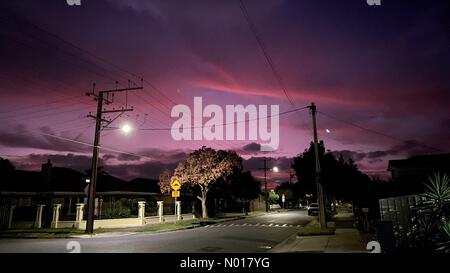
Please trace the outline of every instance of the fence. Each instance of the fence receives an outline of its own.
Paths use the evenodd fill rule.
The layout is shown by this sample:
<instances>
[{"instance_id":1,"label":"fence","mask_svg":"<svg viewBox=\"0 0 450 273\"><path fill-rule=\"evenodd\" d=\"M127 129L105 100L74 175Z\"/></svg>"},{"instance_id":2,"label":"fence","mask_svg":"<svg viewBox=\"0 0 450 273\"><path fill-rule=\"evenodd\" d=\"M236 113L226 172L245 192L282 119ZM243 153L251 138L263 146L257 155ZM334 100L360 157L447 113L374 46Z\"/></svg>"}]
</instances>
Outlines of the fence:
<instances>
[{"instance_id":1,"label":"fence","mask_svg":"<svg viewBox=\"0 0 450 273\"><path fill-rule=\"evenodd\" d=\"M33 206L17 207L14 205L4 205L0 206L0 221L2 229L20 229L49 227L54 228L70 228L85 229L86 225L85 203L76 203L76 213L72 219L62 218L61 213L65 204L54 203L49 206L42 204L36 204ZM117 218L103 219L99 218L101 209L99 207L97 218L94 223L94 228L109 228L136 227L148 224L160 223L165 221L186 220L193 218L192 213L186 213L182 214L182 203L177 200L177 205L176 214L168 214L164 209L164 201L159 201L155 204L157 208L155 216L147 217L146 212L146 201L137 201L132 204L126 200L125 206L120 208L127 210L127 214ZM50 225L45 225L45 211L50 211ZM21 216L20 211L26 211L25 218ZM130 214L128 210L131 210L132 206L134 214ZM173 208L172 212L176 211ZM152 210L151 214L154 214Z\"/></svg>"},{"instance_id":2,"label":"fence","mask_svg":"<svg viewBox=\"0 0 450 273\"><path fill-rule=\"evenodd\" d=\"M419 195L411 195L407 196L404 196L392 198L382 199L379 200L380 211L381 221L388 221L392 223L393 232L396 240L398 242L406 238L407 234L412 226L412 218L414 215L415 207L423 203L425 199Z\"/></svg>"}]
</instances>

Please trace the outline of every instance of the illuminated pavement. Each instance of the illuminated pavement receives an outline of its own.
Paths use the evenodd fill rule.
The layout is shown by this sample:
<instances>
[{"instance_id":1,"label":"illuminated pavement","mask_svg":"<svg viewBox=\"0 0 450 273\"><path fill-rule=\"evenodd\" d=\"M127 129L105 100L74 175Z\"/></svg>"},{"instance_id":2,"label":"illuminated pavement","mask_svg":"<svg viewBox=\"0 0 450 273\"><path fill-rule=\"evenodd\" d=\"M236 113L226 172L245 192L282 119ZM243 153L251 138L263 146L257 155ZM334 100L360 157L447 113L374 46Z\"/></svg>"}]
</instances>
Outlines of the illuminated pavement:
<instances>
[{"instance_id":1,"label":"illuminated pavement","mask_svg":"<svg viewBox=\"0 0 450 273\"><path fill-rule=\"evenodd\" d=\"M220 225L214 225L187 230L159 233L144 233L117 235L109 237L105 236L92 238L52 239L0 239L0 252L50 252L55 253L70 252L67 248L68 242L73 241L80 242L81 252L124 252L169 253L173 252L198 253L218 252L233 253L243 252L248 253L259 253L266 252L292 235L298 230L298 226L304 226L314 218L308 216L304 210L293 210L240 220L228 222Z\"/></svg>"}]
</instances>

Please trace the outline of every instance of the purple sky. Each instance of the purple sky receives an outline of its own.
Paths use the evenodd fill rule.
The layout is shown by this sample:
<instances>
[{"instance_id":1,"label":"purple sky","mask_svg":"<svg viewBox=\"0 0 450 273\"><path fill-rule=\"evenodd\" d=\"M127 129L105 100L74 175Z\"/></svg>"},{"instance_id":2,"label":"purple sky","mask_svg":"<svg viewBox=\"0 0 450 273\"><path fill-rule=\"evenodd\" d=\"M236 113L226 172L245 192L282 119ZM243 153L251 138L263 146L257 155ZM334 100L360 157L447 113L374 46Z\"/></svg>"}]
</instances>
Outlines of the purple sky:
<instances>
[{"instance_id":1,"label":"purple sky","mask_svg":"<svg viewBox=\"0 0 450 273\"><path fill-rule=\"evenodd\" d=\"M128 96L128 103L136 110L116 120L113 126L129 123L134 129L127 137L118 131L104 131L101 144L110 149L102 151L101 157L109 172L124 178L139 176L157 177L164 168L172 168L192 150L204 145L219 149L234 149L246 158L245 166L259 176L263 155L279 159L270 163L281 167L281 174L270 174L271 181L287 180L290 157L304 151L309 145L312 133L311 118L306 110L280 117L280 145L277 153L261 154L251 141L173 141L169 131L145 131L141 128L169 128L175 120L169 116L174 103L192 105L194 96L203 96L203 104L251 104L280 105L280 112L292 109L269 66L236 1L166 1L112 0L82 1L81 7L70 7L62 0L44 1L18 0L0 4L2 11L0 29L0 90L0 155L13 161L18 168L36 169L50 157L57 166L66 166L81 170L89 168L91 147L66 140L93 143L93 122L85 116L95 110L95 102L84 95L95 81L98 89L114 88L116 79L123 88L129 79L139 83L139 77L145 78L144 89ZM365 0L333 1L291 1L283 0L263 1L245 0L247 10L272 60L296 106L302 107L315 102L319 110L328 116L318 114L319 139L324 140L327 148L353 158L365 173L387 177L387 160L405 158L415 154L450 151L450 120L449 116L450 88L449 72L450 58L449 48L450 10L448 1L383 1L381 6L368 6ZM113 107L121 107L125 101L123 96L117 96ZM376 131L362 130L351 123Z\"/></svg>"}]
</instances>

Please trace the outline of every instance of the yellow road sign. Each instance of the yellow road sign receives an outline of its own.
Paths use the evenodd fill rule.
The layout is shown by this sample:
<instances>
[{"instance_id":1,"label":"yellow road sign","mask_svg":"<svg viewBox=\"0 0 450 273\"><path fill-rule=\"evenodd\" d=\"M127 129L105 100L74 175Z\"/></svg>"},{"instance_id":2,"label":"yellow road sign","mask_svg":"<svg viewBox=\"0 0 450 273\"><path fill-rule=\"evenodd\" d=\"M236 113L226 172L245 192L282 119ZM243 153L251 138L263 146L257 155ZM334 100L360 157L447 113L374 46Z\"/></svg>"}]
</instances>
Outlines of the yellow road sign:
<instances>
[{"instance_id":1,"label":"yellow road sign","mask_svg":"<svg viewBox=\"0 0 450 273\"><path fill-rule=\"evenodd\" d=\"M174 179L171 184L171 188L175 191L179 191L177 190L181 189L181 183L176 179Z\"/></svg>"},{"instance_id":2,"label":"yellow road sign","mask_svg":"<svg viewBox=\"0 0 450 273\"><path fill-rule=\"evenodd\" d=\"M172 197L177 198L175 197L180 197L180 191L178 191L174 190L173 192L172 190Z\"/></svg>"}]
</instances>

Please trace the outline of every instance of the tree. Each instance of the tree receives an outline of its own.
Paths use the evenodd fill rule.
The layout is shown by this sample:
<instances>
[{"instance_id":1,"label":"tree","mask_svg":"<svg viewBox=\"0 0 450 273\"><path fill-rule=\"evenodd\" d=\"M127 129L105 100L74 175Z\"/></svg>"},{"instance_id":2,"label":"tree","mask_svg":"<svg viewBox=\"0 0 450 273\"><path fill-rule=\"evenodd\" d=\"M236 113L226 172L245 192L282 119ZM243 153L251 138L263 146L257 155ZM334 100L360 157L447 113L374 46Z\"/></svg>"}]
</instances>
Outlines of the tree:
<instances>
[{"instance_id":1,"label":"tree","mask_svg":"<svg viewBox=\"0 0 450 273\"><path fill-rule=\"evenodd\" d=\"M248 172L241 172L236 174L232 176L230 184L230 188L232 196L237 200L242 202L244 206L244 210L246 215L248 215L250 201L254 199L258 198L261 192L261 182L257 180L252 176L251 172L247 171Z\"/></svg>"},{"instance_id":2,"label":"tree","mask_svg":"<svg viewBox=\"0 0 450 273\"><path fill-rule=\"evenodd\" d=\"M0 177L1 179L5 184L1 183L0 184L0 189L4 187L6 187L6 183L9 184L13 183L13 177L15 172L15 168L13 164L7 159L4 159L0 157Z\"/></svg>"},{"instance_id":3,"label":"tree","mask_svg":"<svg viewBox=\"0 0 450 273\"><path fill-rule=\"evenodd\" d=\"M277 204L279 200L279 195L273 190L271 190L269 194L268 199L269 204Z\"/></svg>"},{"instance_id":4,"label":"tree","mask_svg":"<svg viewBox=\"0 0 450 273\"><path fill-rule=\"evenodd\" d=\"M320 178L324 189L325 194L329 200L333 200L337 198L346 201L352 201L357 204L363 205L367 205L371 180L368 176L359 171L356 165L352 159L345 161L341 155L337 160L332 152L326 151L323 141L318 144L319 158L321 169L321 174ZM292 167L295 171L300 184L299 189L303 195L308 194L313 194L315 200L316 198L315 163L313 144L311 142L311 146L302 154L294 158Z\"/></svg>"},{"instance_id":5,"label":"tree","mask_svg":"<svg viewBox=\"0 0 450 273\"><path fill-rule=\"evenodd\" d=\"M190 154L187 160L180 162L174 172L174 175L179 179L181 183L188 183L200 187L200 196L195 196L201 201L202 207L202 218L208 218L208 215L206 207L206 202L207 194L212 184L217 180L232 174L237 171L242 171L242 158L233 151L225 151L221 150L217 151L213 149L203 146L201 149L197 150Z\"/></svg>"},{"instance_id":6,"label":"tree","mask_svg":"<svg viewBox=\"0 0 450 273\"><path fill-rule=\"evenodd\" d=\"M288 182L284 182L282 183L275 188L276 192L280 195L285 195L285 198L287 202L291 201L291 200L293 197L294 185L296 184Z\"/></svg>"},{"instance_id":7,"label":"tree","mask_svg":"<svg viewBox=\"0 0 450 273\"><path fill-rule=\"evenodd\" d=\"M171 178L170 171L166 169L167 170L164 170L162 174L160 174L159 178L159 182L158 184L160 188L161 193L164 194L169 193L171 189L170 182L171 184Z\"/></svg>"}]
</instances>

